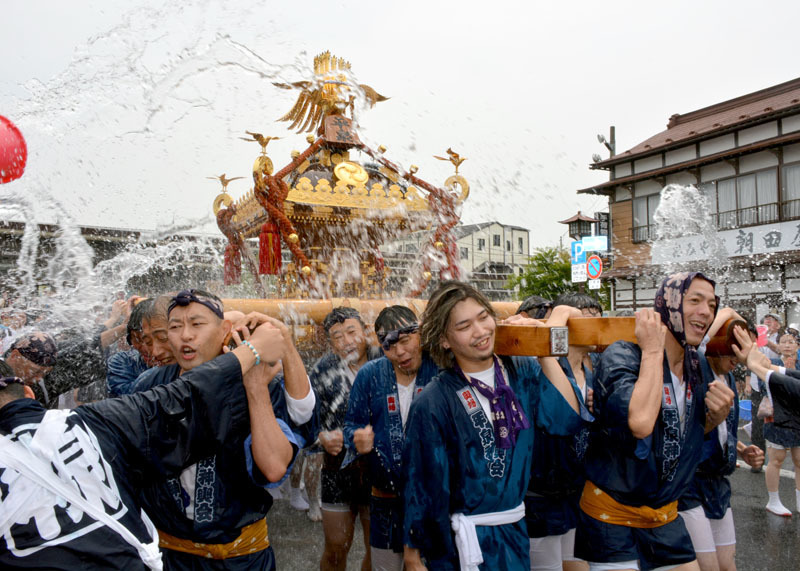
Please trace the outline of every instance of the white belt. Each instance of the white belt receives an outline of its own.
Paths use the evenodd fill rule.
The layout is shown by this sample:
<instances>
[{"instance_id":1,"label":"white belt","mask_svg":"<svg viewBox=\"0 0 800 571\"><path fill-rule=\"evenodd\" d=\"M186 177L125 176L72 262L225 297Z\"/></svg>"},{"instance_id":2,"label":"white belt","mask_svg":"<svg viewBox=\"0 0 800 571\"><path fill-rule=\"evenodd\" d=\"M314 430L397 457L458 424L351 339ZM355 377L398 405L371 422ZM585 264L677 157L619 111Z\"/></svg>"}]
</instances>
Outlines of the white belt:
<instances>
[{"instance_id":1,"label":"white belt","mask_svg":"<svg viewBox=\"0 0 800 571\"><path fill-rule=\"evenodd\" d=\"M504 511L470 515L459 513L451 514L451 525L455 535L455 541L459 556L461 571L477 571L480 564L484 562L475 526L497 526L515 523L521 520L525 514L525 507L524 502L514 508Z\"/></svg>"}]
</instances>

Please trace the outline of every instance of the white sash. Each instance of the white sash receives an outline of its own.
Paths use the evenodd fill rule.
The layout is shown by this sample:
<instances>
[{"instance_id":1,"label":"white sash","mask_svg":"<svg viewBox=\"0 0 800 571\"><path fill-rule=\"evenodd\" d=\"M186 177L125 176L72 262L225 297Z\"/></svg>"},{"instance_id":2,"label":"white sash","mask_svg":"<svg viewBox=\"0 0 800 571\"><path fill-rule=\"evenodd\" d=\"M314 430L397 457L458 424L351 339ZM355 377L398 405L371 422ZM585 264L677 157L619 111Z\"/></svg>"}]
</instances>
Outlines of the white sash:
<instances>
[{"instance_id":1,"label":"white sash","mask_svg":"<svg viewBox=\"0 0 800 571\"><path fill-rule=\"evenodd\" d=\"M161 557L158 546L158 535L154 525L142 510L141 517L153 541L147 544L142 543L137 537L118 520L108 515L102 505L96 505L82 496L74 486L64 481L54 473L53 466L65 477L70 478L70 470L54 452L62 443L58 437L66 432L65 418L72 412L65 410L51 410L46 412L42 421L38 426L29 446L19 441L14 441L7 435L0 438L0 456L2 464L18 472L36 484L67 501L99 522L117 532L123 539L137 550L143 562L150 568L158 571L162 569ZM69 430L70 437L77 438L81 447L88 449L95 448L88 431L76 426Z\"/></svg>"},{"instance_id":2,"label":"white sash","mask_svg":"<svg viewBox=\"0 0 800 571\"><path fill-rule=\"evenodd\" d=\"M451 525L455 535L456 546L458 551L461 571L477 571L480 564L484 562L475 526L497 526L515 523L521 520L525 514L525 507L524 502L516 507L505 511L470 515L459 513L451 514Z\"/></svg>"}]
</instances>

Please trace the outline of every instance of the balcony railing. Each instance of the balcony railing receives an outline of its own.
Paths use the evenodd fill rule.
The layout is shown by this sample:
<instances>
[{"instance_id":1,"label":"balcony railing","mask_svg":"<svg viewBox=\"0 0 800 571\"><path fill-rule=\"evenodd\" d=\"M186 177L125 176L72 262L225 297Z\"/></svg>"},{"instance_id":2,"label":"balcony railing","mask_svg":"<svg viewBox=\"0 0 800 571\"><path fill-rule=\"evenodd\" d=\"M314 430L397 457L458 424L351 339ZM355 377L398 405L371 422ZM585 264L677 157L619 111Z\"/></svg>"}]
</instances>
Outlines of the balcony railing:
<instances>
[{"instance_id":1,"label":"balcony railing","mask_svg":"<svg viewBox=\"0 0 800 571\"><path fill-rule=\"evenodd\" d=\"M784 201L781 206L781 212L782 220L793 220L800 219L800 198L795 200Z\"/></svg>"},{"instance_id":2,"label":"balcony railing","mask_svg":"<svg viewBox=\"0 0 800 571\"><path fill-rule=\"evenodd\" d=\"M800 200L792 200L781 203L772 203L734 210L715 213L711 215L713 223L718 231L772 223L782 220L789 220L800 219ZM647 242L655 239L655 226L650 224L645 226L633 226L632 231L632 242Z\"/></svg>"},{"instance_id":3,"label":"balcony railing","mask_svg":"<svg viewBox=\"0 0 800 571\"><path fill-rule=\"evenodd\" d=\"M632 228L632 242L637 243L650 241L655 238L655 226L649 225L644 226L638 226Z\"/></svg>"},{"instance_id":4,"label":"balcony railing","mask_svg":"<svg viewBox=\"0 0 800 571\"><path fill-rule=\"evenodd\" d=\"M722 230L771 223L779 221L779 203L770 203L768 204L760 205L736 210L726 211L713 214L712 217L718 230Z\"/></svg>"}]
</instances>

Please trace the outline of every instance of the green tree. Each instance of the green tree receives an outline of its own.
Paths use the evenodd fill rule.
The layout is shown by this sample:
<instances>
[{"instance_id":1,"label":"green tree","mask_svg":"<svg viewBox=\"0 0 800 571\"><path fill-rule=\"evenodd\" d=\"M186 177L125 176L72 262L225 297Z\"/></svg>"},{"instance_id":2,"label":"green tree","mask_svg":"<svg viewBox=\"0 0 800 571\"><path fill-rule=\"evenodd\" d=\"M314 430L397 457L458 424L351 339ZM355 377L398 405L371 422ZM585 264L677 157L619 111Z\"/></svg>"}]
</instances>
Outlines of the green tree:
<instances>
[{"instance_id":1,"label":"green tree","mask_svg":"<svg viewBox=\"0 0 800 571\"><path fill-rule=\"evenodd\" d=\"M521 301L531 295L538 295L548 299L553 300L563 293L573 291L583 291L598 298L604 309L609 309L609 289L608 282L604 281L601 290L587 290L586 284L572 283L571 278L571 262L569 250L556 247L543 247L535 249L522 276L512 276L509 281L509 289L519 286L518 297Z\"/></svg>"}]
</instances>

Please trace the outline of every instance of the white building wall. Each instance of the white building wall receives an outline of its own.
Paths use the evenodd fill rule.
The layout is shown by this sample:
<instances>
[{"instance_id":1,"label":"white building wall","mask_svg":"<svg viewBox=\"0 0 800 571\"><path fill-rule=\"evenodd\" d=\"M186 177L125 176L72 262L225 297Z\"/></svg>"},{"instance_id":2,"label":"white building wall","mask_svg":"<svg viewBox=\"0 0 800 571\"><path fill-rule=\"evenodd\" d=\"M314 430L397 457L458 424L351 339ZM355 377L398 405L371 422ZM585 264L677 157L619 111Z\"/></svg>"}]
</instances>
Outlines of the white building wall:
<instances>
[{"instance_id":1,"label":"white building wall","mask_svg":"<svg viewBox=\"0 0 800 571\"><path fill-rule=\"evenodd\" d=\"M793 115L795 116L786 117L781 120L781 124L782 132L785 134L793 132L800 130L800 115Z\"/></svg>"},{"instance_id":2,"label":"white building wall","mask_svg":"<svg viewBox=\"0 0 800 571\"><path fill-rule=\"evenodd\" d=\"M788 163L800 161L800 144L796 144L783 147L783 159L784 163Z\"/></svg>"},{"instance_id":3,"label":"white building wall","mask_svg":"<svg viewBox=\"0 0 800 571\"><path fill-rule=\"evenodd\" d=\"M657 181L653 180L645 180L647 181L637 182L635 185L634 196L638 197L661 193L662 187Z\"/></svg>"},{"instance_id":4,"label":"white building wall","mask_svg":"<svg viewBox=\"0 0 800 571\"><path fill-rule=\"evenodd\" d=\"M776 155L765 151L763 152L742 156L739 160L739 170L741 174L771 167L778 165L778 159Z\"/></svg>"},{"instance_id":5,"label":"white building wall","mask_svg":"<svg viewBox=\"0 0 800 571\"><path fill-rule=\"evenodd\" d=\"M615 191L615 202L618 202L631 199L631 194L630 190L626 187L617 187Z\"/></svg>"},{"instance_id":6,"label":"white building wall","mask_svg":"<svg viewBox=\"0 0 800 571\"><path fill-rule=\"evenodd\" d=\"M634 162L634 173L640 173L645 172L650 170L654 170L662 167L662 156L659 154L654 156L648 157L638 160Z\"/></svg>"},{"instance_id":7,"label":"white building wall","mask_svg":"<svg viewBox=\"0 0 800 571\"><path fill-rule=\"evenodd\" d=\"M622 163L615 166L614 169L615 178L621 178L619 177L629 176L632 172L631 167L631 163Z\"/></svg>"},{"instance_id":8,"label":"white building wall","mask_svg":"<svg viewBox=\"0 0 800 571\"><path fill-rule=\"evenodd\" d=\"M696 157L696 148L694 144L689 146L680 148L666 153L665 156L665 163L667 166L695 159Z\"/></svg>"},{"instance_id":9,"label":"white building wall","mask_svg":"<svg viewBox=\"0 0 800 571\"><path fill-rule=\"evenodd\" d=\"M738 142L739 146L749 145L748 144L775 137L778 135L778 125L777 121L776 121L738 131Z\"/></svg>"},{"instance_id":10,"label":"white building wall","mask_svg":"<svg viewBox=\"0 0 800 571\"><path fill-rule=\"evenodd\" d=\"M666 183L669 184L692 185L696 185L697 182L693 174L684 171L677 173L673 174L666 177Z\"/></svg>"},{"instance_id":11,"label":"white building wall","mask_svg":"<svg viewBox=\"0 0 800 571\"><path fill-rule=\"evenodd\" d=\"M733 166L726 162L719 162L701 168L701 182L713 181L722 178L733 176L737 173L736 172Z\"/></svg>"},{"instance_id":12,"label":"white building wall","mask_svg":"<svg viewBox=\"0 0 800 571\"><path fill-rule=\"evenodd\" d=\"M735 141L733 133L705 141L700 143L700 156L706 156L727 150L735 148Z\"/></svg>"}]
</instances>

